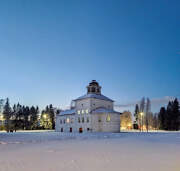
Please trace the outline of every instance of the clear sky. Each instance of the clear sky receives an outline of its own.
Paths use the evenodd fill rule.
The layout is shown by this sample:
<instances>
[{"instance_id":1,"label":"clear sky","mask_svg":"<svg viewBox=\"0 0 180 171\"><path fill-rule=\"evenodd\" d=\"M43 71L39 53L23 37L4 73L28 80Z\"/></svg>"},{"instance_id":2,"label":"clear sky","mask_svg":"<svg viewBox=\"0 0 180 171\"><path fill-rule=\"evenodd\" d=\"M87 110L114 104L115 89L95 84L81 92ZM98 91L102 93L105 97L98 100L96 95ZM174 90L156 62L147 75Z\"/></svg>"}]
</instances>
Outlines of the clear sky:
<instances>
[{"instance_id":1,"label":"clear sky","mask_svg":"<svg viewBox=\"0 0 180 171\"><path fill-rule=\"evenodd\" d=\"M71 100L86 93L86 86L92 79L96 79L102 87L102 93L107 96L115 100L117 104L128 104L133 103L140 99L144 96L149 98L162 100L167 96L175 96L180 95L180 0L111 0L49 0L7 0L0 2L0 97L4 98L9 97L12 103L17 102L27 105L38 104L41 108L50 103L55 106L62 107L68 106Z\"/></svg>"}]
</instances>

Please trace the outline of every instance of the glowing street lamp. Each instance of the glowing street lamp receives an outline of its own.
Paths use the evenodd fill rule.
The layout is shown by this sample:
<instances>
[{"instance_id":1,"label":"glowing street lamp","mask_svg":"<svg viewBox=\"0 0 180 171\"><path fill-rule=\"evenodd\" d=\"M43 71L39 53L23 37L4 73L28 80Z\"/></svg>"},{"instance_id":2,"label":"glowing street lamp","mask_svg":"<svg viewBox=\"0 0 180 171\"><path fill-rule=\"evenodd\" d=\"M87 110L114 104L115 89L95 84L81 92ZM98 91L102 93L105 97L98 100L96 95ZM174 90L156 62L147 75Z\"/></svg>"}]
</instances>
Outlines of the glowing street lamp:
<instances>
[{"instance_id":1,"label":"glowing street lamp","mask_svg":"<svg viewBox=\"0 0 180 171\"><path fill-rule=\"evenodd\" d=\"M47 114L44 114L43 117L45 120L47 118Z\"/></svg>"},{"instance_id":2,"label":"glowing street lamp","mask_svg":"<svg viewBox=\"0 0 180 171\"><path fill-rule=\"evenodd\" d=\"M0 114L0 120L4 120L3 114Z\"/></svg>"}]
</instances>

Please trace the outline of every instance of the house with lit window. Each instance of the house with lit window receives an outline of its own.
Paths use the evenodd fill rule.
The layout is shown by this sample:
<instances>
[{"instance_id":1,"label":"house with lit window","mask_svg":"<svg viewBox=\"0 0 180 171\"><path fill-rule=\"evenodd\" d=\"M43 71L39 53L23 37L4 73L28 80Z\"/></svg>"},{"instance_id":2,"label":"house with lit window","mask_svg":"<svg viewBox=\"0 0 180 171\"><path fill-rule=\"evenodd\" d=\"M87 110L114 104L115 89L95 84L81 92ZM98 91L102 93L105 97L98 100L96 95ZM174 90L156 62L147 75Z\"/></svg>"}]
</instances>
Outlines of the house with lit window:
<instances>
[{"instance_id":1,"label":"house with lit window","mask_svg":"<svg viewBox=\"0 0 180 171\"><path fill-rule=\"evenodd\" d=\"M87 87L87 93L84 95L74 100L72 100L71 107L69 110L62 111L58 114L56 116L56 131L63 132L81 132L79 133L86 132L120 132L120 113L114 110L113 107L114 107L113 103L114 101L107 97L101 94L101 87L96 80L92 80Z\"/></svg>"}]
</instances>

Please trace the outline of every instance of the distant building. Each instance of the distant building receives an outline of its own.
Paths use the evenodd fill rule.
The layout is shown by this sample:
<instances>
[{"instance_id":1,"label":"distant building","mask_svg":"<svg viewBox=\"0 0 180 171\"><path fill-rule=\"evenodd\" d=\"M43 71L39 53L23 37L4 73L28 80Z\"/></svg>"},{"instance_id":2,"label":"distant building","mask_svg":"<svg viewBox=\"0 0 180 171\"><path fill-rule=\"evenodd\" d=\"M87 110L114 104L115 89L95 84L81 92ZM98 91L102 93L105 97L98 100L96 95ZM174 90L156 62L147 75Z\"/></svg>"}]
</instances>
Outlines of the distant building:
<instances>
[{"instance_id":1,"label":"distant building","mask_svg":"<svg viewBox=\"0 0 180 171\"><path fill-rule=\"evenodd\" d=\"M133 125L132 116L131 112L127 111L125 111L121 114L120 118L120 122L121 120L120 125L120 129L123 130L129 130L133 128Z\"/></svg>"},{"instance_id":2,"label":"distant building","mask_svg":"<svg viewBox=\"0 0 180 171\"><path fill-rule=\"evenodd\" d=\"M84 95L72 101L71 109L69 110L61 111L56 117L56 131L65 132L119 132L120 130L120 113L116 111L114 111L113 107L114 107L113 103L114 101L107 97L101 94L101 86L94 80L91 81L87 87L87 94Z\"/></svg>"}]
</instances>

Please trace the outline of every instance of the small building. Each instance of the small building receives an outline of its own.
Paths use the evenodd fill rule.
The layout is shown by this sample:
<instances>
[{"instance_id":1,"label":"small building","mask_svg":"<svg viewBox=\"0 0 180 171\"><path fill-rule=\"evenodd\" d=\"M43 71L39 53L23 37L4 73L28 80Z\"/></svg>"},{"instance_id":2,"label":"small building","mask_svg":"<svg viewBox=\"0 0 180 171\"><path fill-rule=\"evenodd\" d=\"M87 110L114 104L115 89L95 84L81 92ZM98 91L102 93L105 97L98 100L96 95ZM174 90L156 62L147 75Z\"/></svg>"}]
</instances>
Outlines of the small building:
<instances>
[{"instance_id":1,"label":"small building","mask_svg":"<svg viewBox=\"0 0 180 171\"><path fill-rule=\"evenodd\" d=\"M101 94L101 87L96 80L92 80L87 87L87 93L84 95L72 101L71 105L71 109L63 111L56 115L56 125L55 127L56 131L63 132L81 132L79 133L86 132L120 132L120 113L114 110L113 100Z\"/></svg>"}]
</instances>

